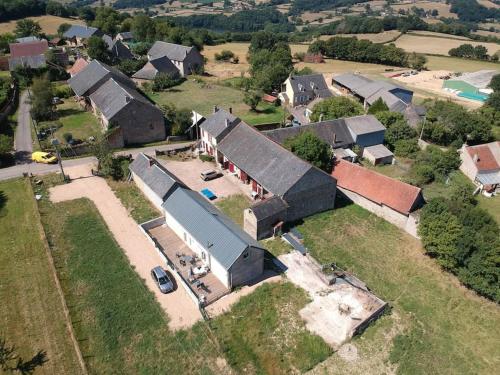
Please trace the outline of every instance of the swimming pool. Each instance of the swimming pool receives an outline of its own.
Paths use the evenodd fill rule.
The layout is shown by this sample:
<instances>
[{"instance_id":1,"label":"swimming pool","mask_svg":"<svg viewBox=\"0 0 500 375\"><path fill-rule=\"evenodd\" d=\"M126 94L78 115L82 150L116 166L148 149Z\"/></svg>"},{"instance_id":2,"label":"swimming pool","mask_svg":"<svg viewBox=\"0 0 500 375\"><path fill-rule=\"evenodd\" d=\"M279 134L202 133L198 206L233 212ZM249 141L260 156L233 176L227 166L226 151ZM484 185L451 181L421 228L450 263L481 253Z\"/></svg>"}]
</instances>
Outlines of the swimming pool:
<instances>
[{"instance_id":1,"label":"swimming pool","mask_svg":"<svg viewBox=\"0 0 500 375\"><path fill-rule=\"evenodd\" d=\"M488 99L488 95L475 93L466 93L462 92L458 94L457 95L457 96L473 100L479 101L484 103Z\"/></svg>"}]
</instances>

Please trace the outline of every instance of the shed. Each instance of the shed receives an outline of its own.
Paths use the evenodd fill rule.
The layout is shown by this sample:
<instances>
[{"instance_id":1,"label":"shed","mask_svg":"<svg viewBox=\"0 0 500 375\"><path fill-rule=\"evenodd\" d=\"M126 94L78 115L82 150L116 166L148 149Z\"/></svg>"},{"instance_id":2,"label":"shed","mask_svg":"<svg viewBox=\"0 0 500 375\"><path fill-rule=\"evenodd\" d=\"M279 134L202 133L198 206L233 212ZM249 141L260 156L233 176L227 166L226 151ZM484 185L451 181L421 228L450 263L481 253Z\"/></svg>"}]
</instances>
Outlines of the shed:
<instances>
[{"instance_id":1,"label":"shed","mask_svg":"<svg viewBox=\"0 0 500 375\"><path fill-rule=\"evenodd\" d=\"M281 226L286 220L286 213L289 205L283 200L276 196L270 198L256 203L249 208L244 210L244 230L248 233L255 239L260 240L277 234L276 231L279 231Z\"/></svg>"},{"instance_id":2,"label":"shed","mask_svg":"<svg viewBox=\"0 0 500 375\"><path fill-rule=\"evenodd\" d=\"M374 165L385 164L392 164L394 160L394 156L392 152L383 145L381 143L377 145L370 146L364 148L362 156L369 161Z\"/></svg>"}]
</instances>

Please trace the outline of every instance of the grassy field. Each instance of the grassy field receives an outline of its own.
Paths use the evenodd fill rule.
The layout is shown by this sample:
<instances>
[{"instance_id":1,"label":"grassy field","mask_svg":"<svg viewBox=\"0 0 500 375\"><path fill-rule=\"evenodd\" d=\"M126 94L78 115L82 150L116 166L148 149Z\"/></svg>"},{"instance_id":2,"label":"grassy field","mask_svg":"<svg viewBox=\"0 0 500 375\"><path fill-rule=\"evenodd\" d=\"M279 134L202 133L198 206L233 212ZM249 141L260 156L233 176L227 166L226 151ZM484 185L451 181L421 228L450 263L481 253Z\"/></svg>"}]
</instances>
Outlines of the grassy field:
<instances>
[{"instance_id":1,"label":"grassy field","mask_svg":"<svg viewBox=\"0 0 500 375\"><path fill-rule=\"evenodd\" d=\"M391 314L378 322L354 342L358 350L358 359L347 363L337 356L332 357L319 367L317 373L347 373L390 373L391 362L397 363L399 374L429 374L433 373L488 374L494 373L500 364L498 353L500 311L497 305L477 296L460 285L456 278L440 270L435 261L425 256L419 242L390 224L356 205L344 205L339 202L336 209L305 219L299 229L305 238L305 244L320 262L334 262L357 275L371 288L374 293L389 303L392 308Z\"/></svg>"},{"instance_id":2,"label":"grassy field","mask_svg":"<svg viewBox=\"0 0 500 375\"><path fill-rule=\"evenodd\" d=\"M385 43L389 42L393 40L401 34L398 30L389 30L391 31L386 31L379 33L344 34L338 34L334 36L343 37L354 37L360 40L368 40L374 43ZM330 39L333 35L323 35L318 39L325 40Z\"/></svg>"},{"instance_id":3,"label":"grassy field","mask_svg":"<svg viewBox=\"0 0 500 375\"><path fill-rule=\"evenodd\" d=\"M62 302L58 293L46 249L42 239L43 235L36 211L36 205L28 180L17 179L0 183L0 272L1 276L0 289L0 338L5 340L8 346L15 345L15 351L24 364L32 359L37 374L82 374L68 331ZM35 357L40 350L45 356Z\"/></svg>"},{"instance_id":4,"label":"grassy field","mask_svg":"<svg viewBox=\"0 0 500 375\"><path fill-rule=\"evenodd\" d=\"M480 42L459 40L450 38L448 39L440 37L412 34L404 34L394 42L396 46L403 49L408 52L412 52L443 55L447 56L450 49L458 47L465 43L473 45L473 46L482 45L487 48L490 55L494 54L500 49L500 45L493 43Z\"/></svg>"},{"instance_id":5,"label":"grassy field","mask_svg":"<svg viewBox=\"0 0 500 375\"><path fill-rule=\"evenodd\" d=\"M43 15L45 16L27 17L39 23L41 27L43 32L47 34L56 34L58 28L60 24L65 23L85 25L85 22L79 19L65 18L49 15ZM6 22L0 23L0 33L13 32L15 29L17 21Z\"/></svg>"},{"instance_id":6,"label":"grassy field","mask_svg":"<svg viewBox=\"0 0 500 375\"><path fill-rule=\"evenodd\" d=\"M262 102L258 107L256 112L252 112L249 106L243 103L244 92L233 88L213 83L199 82L192 80L187 80L182 84L164 92L154 93L150 93L149 97L154 101L160 105L168 103L172 103L178 108L187 108L207 116L213 113L213 109L216 105L226 110L232 108L235 115L252 125L271 122L280 122L283 118L283 111L281 107L277 107Z\"/></svg>"},{"instance_id":7,"label":"grassy field","mask_svg":"<svg viewBox=\"0 0 500 375\"><path fill-rule=\"evenodd\" d=\"M419 8L422 8L427 11L437 9L440 17L453 18L457 18L456 14L450 12L450 5L443 2L427 1L423 1L409 1L403 4L394 4L390 6L397 12L401 9L408 10L415 6Z\"/></svg>"},{"instance_id":8,"label":"grassy field","mask_svg":"<svg viewBox=\"0 0 500 375\"><path fill-rule=\"evenodd\" d=\"M426 65L429 70L447 70L455 72L470 72L479 70L483 69L490 70L496 70L500 69L500 65L497 63L488 62L484 61L470 60L450 57L438 56L427 56L428 61Z\"/></svg>"},{"instance_id":9,"label":"grassy field","mask_svg":"<svg viewBox=\"0 0 500 375\"><path fill-rule=\"evenodd\" d=\"M143 194L136 185L134 182L116 181L110 178L106 180L110 187L134 220L139 224L161 216L161 214Z\"/></svg>"}]
</instances>

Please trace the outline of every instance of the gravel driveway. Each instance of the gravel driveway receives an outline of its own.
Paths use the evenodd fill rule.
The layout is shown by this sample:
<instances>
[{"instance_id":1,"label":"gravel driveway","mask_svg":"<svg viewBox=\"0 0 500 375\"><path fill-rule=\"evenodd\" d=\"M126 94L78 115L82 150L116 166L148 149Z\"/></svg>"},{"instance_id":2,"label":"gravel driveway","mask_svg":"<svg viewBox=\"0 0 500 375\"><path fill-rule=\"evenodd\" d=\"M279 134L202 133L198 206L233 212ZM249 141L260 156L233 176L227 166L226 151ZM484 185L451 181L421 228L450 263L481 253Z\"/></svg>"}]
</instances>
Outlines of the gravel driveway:
<instances>
[{"instance_id":1,"label":"gravel driveway","mask_svg":"<svg viewBox=\"0 0 500 375\"><path fill-rule=\"evenodd\" d=\"M115 239L125 253L135 270L153 293L169 318L169 327L173 330L188 328L202 318L198 309L177 280L178 287L174 292L167 294L162 294L153 282L150 275L150 271L154 266L161 265L165 266L153 246L139 229L135 221L128 215L127 211L103 178L91 176L90 169L93 165L85 165L68 168L64 171L74 180L70 183L65 185L60 185L50 189L50 199L54 202L66 201L84 197L93 201Z\"/></svg>"}]
</instances>

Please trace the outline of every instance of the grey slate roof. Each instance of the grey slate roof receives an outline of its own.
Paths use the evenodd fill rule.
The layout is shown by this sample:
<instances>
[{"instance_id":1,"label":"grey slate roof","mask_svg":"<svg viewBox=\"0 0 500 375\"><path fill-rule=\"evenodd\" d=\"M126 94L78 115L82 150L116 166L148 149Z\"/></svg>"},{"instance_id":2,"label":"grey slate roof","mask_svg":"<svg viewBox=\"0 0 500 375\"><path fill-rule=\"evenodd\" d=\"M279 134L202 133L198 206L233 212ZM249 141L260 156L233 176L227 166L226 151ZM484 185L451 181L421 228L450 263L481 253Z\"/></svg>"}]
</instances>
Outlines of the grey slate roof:
<instances>
[{"instance_id":1,"label":"grey slate roof","mask_svg":"<svg viewBox=\"0 0 500 375\"><path fill-rule=\"evenodd\" d=\"M102 36L102 38L106 43L108 47L108 51L110 51L113 56L118 58L121 59L132 59L135 57L134 56L127 46L125 46L120 40L111 38L110 36L106 34Z\"/></svg>"},{"instance_id":2,"label":"grey slate roof","mask_svg":"<svg viewBox=\"0 0 500 375\"><path fill-rule=\"evenodd\" d=\"M105 33L102 37L103 41L104 40L108 47L108 50L112 47L113 43L114 42L112 37L106 34Z\"/></svg>"},{"instance_id":3,"label":"grey slate roof","mask_svg":"<svg viewBox=\"0 0 500 375\"><path fill-rule=\"evenodd\" d=\"M381 131L385 131L386 129L377 119L374 115L362 115L361 116L357 116L343 119L347 126L354 134L359 135Z\"/></svg>"},{"instance_id":4,"label":"grey slate roof","mask_svg":"<svg viewBox=\"0 0 500 375\"><path fill-rule=\"evenodd\" d=\"M369 146L364 148L364 152L367 152L374 156L377 159L386 157L391 156L393 156L393 153L383 145L382 144L378 144L378 145Z\"/></svg>"},{"instance_id":5,"label":"grey slate roof","mask_svg":"<svg viewBox=\"0 0 500 375\"><path fill-rule=\"evenodd\" d=\"M16 57L12 57L8 59L9 66L9 70L12 71L18 66L28 66L32 68L38 68L46 65L46 58L44 54L40 54L42 55L28 56Z\"/></svg>"},{"instance_id":6,"label":"grey slate roof","mask_svg":"<svg viewBox=\"0 0 500 375\"><path fill-rule=\"evenodd\" d=\"M123 84L133 87L135 86L132 80L116 68L111 67L97 60L92 60L87 66L74 76L69 79L68 82L70 86L77 95L82 96L86 94L89 89L90 89L100 81L105 78L113 78Z\"/></svg>"},{"instance_id":7,"label":"grey slate roof","mask_svg":"<svg viewBox=\"0 0 500 375\"><path fill-rule=\"evenodd\" d=\"M183 185L179 180L154 159L148 156L143 153L139 153L137 156L129 166L129 169L136 175L159 197L164 200L167 194L176 188Z\"/></svg>"},{"instance_id":8,"label":"grey slate roof","mask_svg":"<svg viewBox=\"0 0 500 375\"><path fill-rule=\"evenodd\" d=\"M346 87L352 91L355 91L356 89L361 87L374 81L372 81L372 80L363 76L356 74L348 73L347 73L332 77L334 81Z\"/></svg>"},{"instance_id":9,"label":"grey slate roof","mask_svg":"<svg viewBox=\"0 0 500 375\"><path fill-rule=\"evenodd\" d=\"M311 74L313 75L291 76L289 79L290 84L294 93L297 93L301 91L313 91L318 97L325 98L331 97L332 95L328 88L325 80L322 74Z\"/></svg>"},{"instance_id":10,"label":"grey slate roof","mask_svg":"<svg viewBox=\"0 0 500 375\"><path fill-rule=\"evenodd\" d=\"M152 104L142 95L136 90L119 83L112 78L110 78L93 93L90 95L90 99L94 102L106 119L110 120L117 114L131 103L135 101L139 102L146 106L150 106L152 111L158 109Z\"/></svg>"},{"instance_id":11,"label":"grey slate roof","mask_svg":"<svg viewBox=\"0 0 500 375\"><path fill-rule=\"evenodd\" d=\"M482 70L474 72L465 73L458 77L449 81L462 81L467 83L479 89L483 89L487 88L490 83L493 76L500 73L499 71L493 70Z\"/></svg>"},{"instance_id":12,"label":"grey slate roof","mask_svg":"<svg viewBox=\"0 0 500 375\"><path fill-rule=\"evenodd\" d=\"M80 38L89 38L94 35L98 36L103 34L102 33L98 28L92 27L81 25L71 25L71 26L63 35L63 37L67 38L71 38L75 37Z\"/></svg>"},{"instance_id":13,"label":"grey slate roof","mask_svg":"<svg viewBox=\"0 0 500 375\"><path fill-rule=\"evenodd\" d=\"M159 41L156 41L148 52L148 54L151 58L151 59L164 56L167 56L170 60L183 61L185 58L191 51L194 47L189 47L181 45Z\"/></svg>"},{"instance_id":14,"label":"grey slate roof","mask_svg":"<svg viewBox=\"0 0 500 375\"><path fill-rule=\"evenodd\" d=\"M263 248L257 241L253 239L225 215L198 193L184 188L177 188L165 201L162 206L196 241L205 247L224 269L229 270L232 265L249 246L259 248Z\"/></svg>"},{"instance_id":15,"label":"grey slate roof","mask_svg":"<svg viewBox=\"0 0 500 375\"><path fill-rule=\"evenodd\" d=\"M301 133L301 132L310 131L334 148L341 148L348 147L354 143L344 119L338 119L334 120L329 120L300 126L276 129L262 132L268 137L279 144L283 144L287 138L293 137Z\"/></svg>"},{"instance_id":16,"label":"grey slate roof","mask_svg":"<svg viewBox=\"0 0 500 375\"><path fill-rule=\"evenodd\" d=\"M268 191L285 199L288 192L298 192L310 189L310 187L319 184L331 183L331 177L296 156L255 129L243 122L239 122L224 138L218 145L218 149L233 163L261 185Z\"/></svg>"},{"instance_id":17,"label":"grey slate roof","mask_svg":"<svg viewBox=\"0 0 500 375\"><path fill-rule=\"evenodd\" d=\"M133 74L132 78L140 79L153 80L159 72L160 73L173 74L178 75L179 71L171 61L166 57L164 56L148 61L140 70Z\"/></svg>"},{"instance_id":18,"label":"grey slate roof","mask_svg":"<svg viewBox=\"0 0 500 375\"><path fill-rule=\"evenodd\" d=\"M288 204L277 196L272 196L271 198L258 202L251 206L252 211L257 220L263 220L270 217L282 212L288 208Z\"/></svg>"},{"instance_id":19,"label":"grey slate roof","mask_svg":"<svg viewBox=\"0 0 500 375\"><path fill-rule=\"evenodd\" d=\"M214 113L203 122L201 123L200 128L204 130L217 139L222 133L232 128L241 121L239 118L228 112L222 109L216 109L218 110Z\"/></svg>"}]
</instances>

